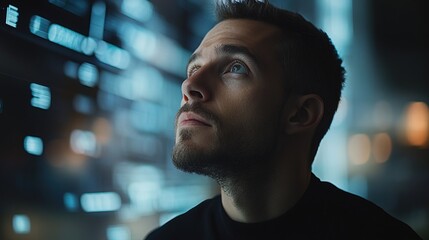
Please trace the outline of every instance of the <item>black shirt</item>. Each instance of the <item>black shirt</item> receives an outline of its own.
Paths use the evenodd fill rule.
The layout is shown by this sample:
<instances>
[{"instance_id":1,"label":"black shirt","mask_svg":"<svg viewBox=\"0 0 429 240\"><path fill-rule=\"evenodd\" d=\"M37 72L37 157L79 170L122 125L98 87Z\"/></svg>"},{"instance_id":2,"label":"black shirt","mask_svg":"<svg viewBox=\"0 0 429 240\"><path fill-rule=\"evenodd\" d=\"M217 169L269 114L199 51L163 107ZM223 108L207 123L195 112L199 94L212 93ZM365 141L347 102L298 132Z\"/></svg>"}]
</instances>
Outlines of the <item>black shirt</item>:
<instances>
[{"instance_id":1,"label":"black shirt","mask_svg":"<svg viewBox=\"0 0 429 240\"><path fill-rule=\"evenodd\" d=\"M183 214L173 219L150 233L145 240L167 240L171 239L184 240L211 240L220 239L224 240L257 239L347 239L392 239L421 240L414 230L404 223L393 217L379 207L367 200L356 195L346 192L327 182L323 182L313 174L309 186L297 204L281 216L267 221L255 223L242 223L232 220L223 209L219 195L211 199L206 200Z\"/></svg>"}]
</instances>

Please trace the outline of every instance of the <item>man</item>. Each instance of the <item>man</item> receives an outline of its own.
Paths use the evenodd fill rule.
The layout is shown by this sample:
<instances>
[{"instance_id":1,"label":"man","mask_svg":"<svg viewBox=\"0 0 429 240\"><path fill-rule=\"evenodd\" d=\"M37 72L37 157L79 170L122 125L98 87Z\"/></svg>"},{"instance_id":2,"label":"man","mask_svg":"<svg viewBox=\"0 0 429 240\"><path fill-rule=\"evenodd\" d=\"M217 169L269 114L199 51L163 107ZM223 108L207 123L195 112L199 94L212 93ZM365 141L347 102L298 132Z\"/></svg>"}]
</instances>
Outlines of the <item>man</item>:
<instances>
[{"instance_id":1,"label":"man","mask_svg":"<svg viewBox=\"0 0 429 240\"><path fill-rule=\"evenodd\" d=\"M176 143L173 150L173 161L176 167L187 172L206 175L216 180L220 186L221 195L205 201L150 233L146 240L161 239L335 239L421 239L410 227L389 215L380 208L364 199L341 190L329 183L320 181L311 171L311 166L320 142L328 129L338 105L344 80L342 62L328 36L298 14L276 8L267 2L230 0L217 3L216 11L219 21L217 25L209 31L190 59L187 70L188 76L182 85L183 98L176 122Z\"/></svg>"}]
</instances>

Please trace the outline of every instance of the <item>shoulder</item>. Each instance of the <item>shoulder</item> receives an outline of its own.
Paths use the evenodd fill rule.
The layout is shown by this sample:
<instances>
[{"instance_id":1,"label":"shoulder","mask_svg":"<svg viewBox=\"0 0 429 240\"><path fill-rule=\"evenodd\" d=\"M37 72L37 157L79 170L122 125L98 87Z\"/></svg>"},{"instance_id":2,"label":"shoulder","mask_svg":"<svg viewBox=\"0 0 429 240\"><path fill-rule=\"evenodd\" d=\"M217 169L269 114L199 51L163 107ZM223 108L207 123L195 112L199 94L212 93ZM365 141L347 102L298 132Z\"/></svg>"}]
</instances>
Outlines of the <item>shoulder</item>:
<instances>
[{"instance_id":1,"label":"shoulder","mask_svg":"<svg viewBox=\"0 0 429 240\"><path fill-rule=\"evenodd\" d=\"M162 239L181 238L186 237L190 235L194 236L198 236L200 234L204 234L203 229L203 225L206 225L209 221L214 221L219 208L221 205L220 196L216 196L212 198L205 200L197 205L186 212L175 217L156 229L149 233L145 239L148 240Z\"/></svg>"},{"instance_id":2,"label":"shoulder","mask_svg":"<svg viewBox=\"0 0 429 240\"><path fill-rule=\"evenodd\" d=\"M343 190L328 182L320 181L319 186L320 193L323 193L323 205L328 208L334 213L338 216L349 217L354 217L355 219L359 219L366 218L369 222L371 219L375 219L381 218L385 220L394 220L395 218L389 214L383 209L379 206L372 202L362 197L352 193Z\"/></svg>"},{"instance_id":3,"label":"shoulder","mask_svg":"<svg viewBox=\"0 0 429 240\"><path fill-rule=\"evenodd\" d=\"M349 234L354 233L358 236L366 237L368 239L387 239L390 237L399 237L399 239L420 239L414 230L408 225L387 212L382 208L374 203L362 197L343 190L328 182L320 181L315 185L319 186L317 191L322 199L321 203L325 213L326 219L339 228L334 231L339 233L343 232Z\"/></svg>"}]
</instances>

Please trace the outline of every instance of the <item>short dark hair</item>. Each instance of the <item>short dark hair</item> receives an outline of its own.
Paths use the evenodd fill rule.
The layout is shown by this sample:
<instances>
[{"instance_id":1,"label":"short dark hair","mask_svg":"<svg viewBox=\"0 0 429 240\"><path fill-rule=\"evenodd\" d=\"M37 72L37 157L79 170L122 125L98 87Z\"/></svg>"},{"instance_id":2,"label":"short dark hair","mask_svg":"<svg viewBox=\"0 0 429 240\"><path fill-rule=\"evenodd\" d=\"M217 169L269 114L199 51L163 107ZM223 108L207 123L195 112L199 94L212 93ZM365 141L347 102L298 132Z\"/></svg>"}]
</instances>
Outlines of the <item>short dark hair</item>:
<instances>
[{"instance_id":1,"label":"short dark hair","mask_svg":"<svg viewBox=\"0 0 429 240\"><path fill-rule=\"evenodd\" d=\"M297 13L275 7L268 0L264 1L252 0L218 0L216 3L216 15L218 22L230 19L248 19L260 21L271 24L280 28L283 34L282 41L280 44L280 58L283 64L286 86L290 91L299 94L316 94L322 98L324 106L324 114L315 132L311 147L312 155L310 161L311 164L317 152L318 147L322 139L330 127L341 97L341 93L344 86L345 76L345 70L342 64L342 60L339 56L336 49L328 35L322 30L316 27L301 15Z\"/></svg>"}]
</instances>

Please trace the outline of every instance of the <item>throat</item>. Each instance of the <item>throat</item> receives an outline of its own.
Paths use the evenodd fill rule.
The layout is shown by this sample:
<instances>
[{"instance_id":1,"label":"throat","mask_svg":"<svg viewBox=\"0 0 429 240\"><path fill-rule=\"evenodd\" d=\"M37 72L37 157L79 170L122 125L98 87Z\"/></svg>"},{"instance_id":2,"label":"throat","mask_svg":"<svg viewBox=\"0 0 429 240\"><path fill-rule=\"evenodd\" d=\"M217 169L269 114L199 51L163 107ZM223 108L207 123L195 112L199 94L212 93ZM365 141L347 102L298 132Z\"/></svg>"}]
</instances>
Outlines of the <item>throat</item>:
<instances>
[{"instance_id":1,"label":"throat","mask_svg":"<svg viewBox=\"0 0 429 240\"><path fill-rule=\"evenodd\" d=\"M243 184L227 182L221 189L221 194L223 207L230 218L236 221L246 223L252 223L266 221L281 216L293 207L301 199L309 184L309 178L304 178L299 180L295 178L295 181L283 179L280 181L274 181L272 178L271 181L262 181Z\"/></svg>"}]
</instances>

